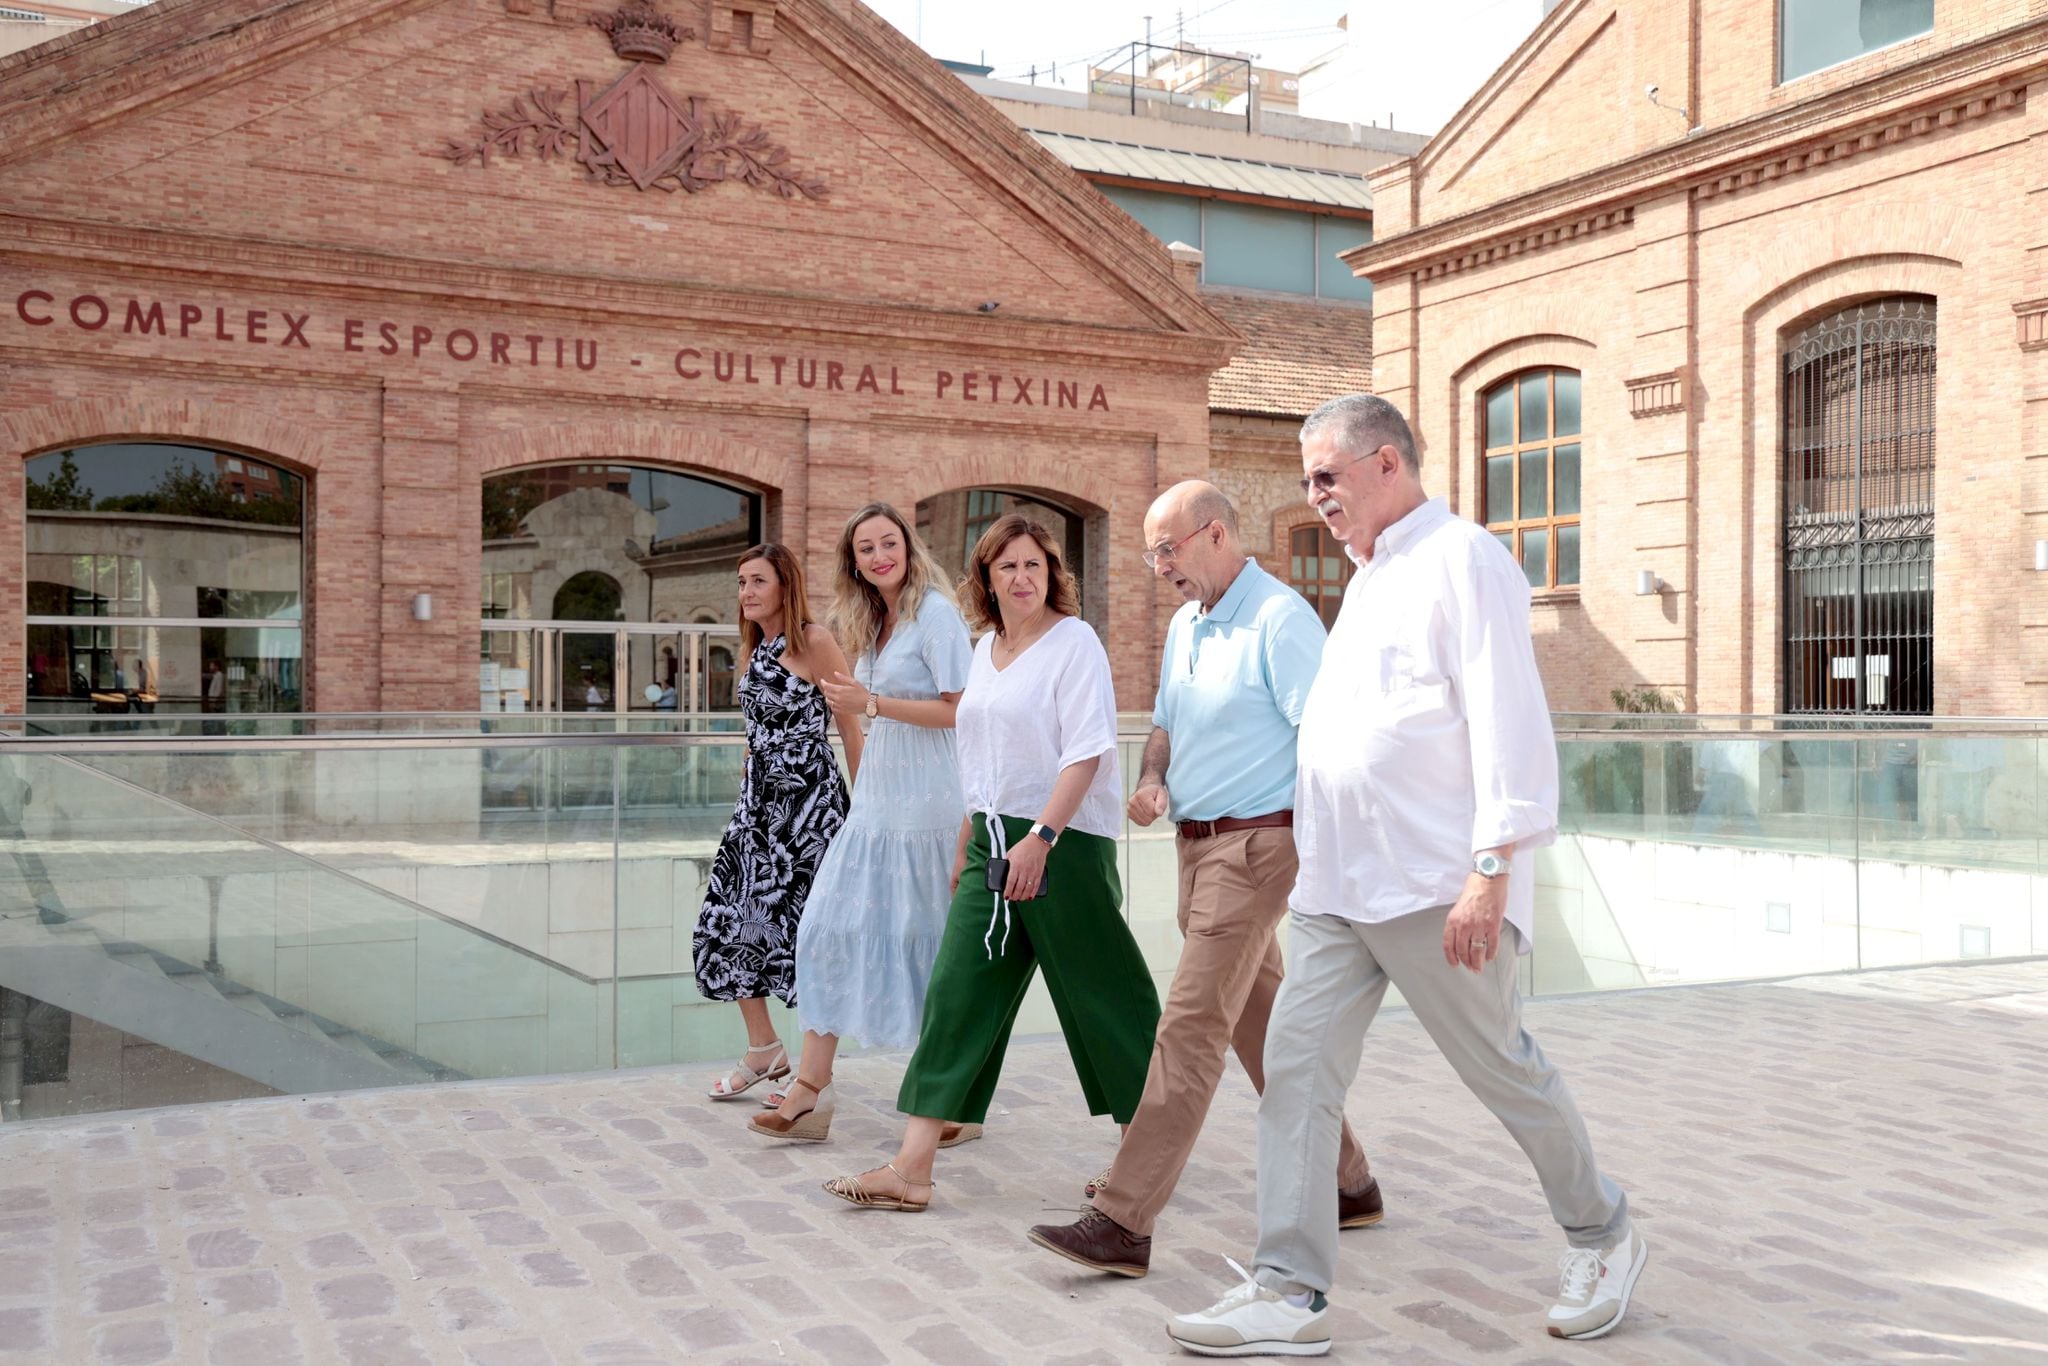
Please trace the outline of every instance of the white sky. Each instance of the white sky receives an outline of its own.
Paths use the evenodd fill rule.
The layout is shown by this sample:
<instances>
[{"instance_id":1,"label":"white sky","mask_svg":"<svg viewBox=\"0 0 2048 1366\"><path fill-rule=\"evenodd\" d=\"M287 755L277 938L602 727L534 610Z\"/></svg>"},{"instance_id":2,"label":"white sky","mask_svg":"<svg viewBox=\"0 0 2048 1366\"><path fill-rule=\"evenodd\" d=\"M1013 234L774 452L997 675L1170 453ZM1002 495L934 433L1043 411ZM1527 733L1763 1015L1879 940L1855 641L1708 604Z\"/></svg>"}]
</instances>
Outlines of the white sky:
<instances>
[{"instance_id":1,"label":"white sky","mask_svg":"<svg viewBox=\"0 0 2048 1366\"><path fill-rule=\"evenodd\" d=\"M1178 22L1189 42L1214 49L1252 53L1263 66L1296 70L1345 41L1336 20L1349 11L1351 34L1367 53L1366 75L1341 111L1316 111L1319 115L1387 125L1390 112L1398 129L1433 134L1533 28L1542 14L1539 0L1190 0L1176 7L1159 0L1033 0L1018 4L992 4L985 0L865 0L880 14L936 57L993 65L997 78L1025 80L1034 63L1044 84L1056 64L1060 86L1080 88L1088 62L1145 35L1148 13L1154 43L1173 43Z\"/></svg>"}]
</instances>

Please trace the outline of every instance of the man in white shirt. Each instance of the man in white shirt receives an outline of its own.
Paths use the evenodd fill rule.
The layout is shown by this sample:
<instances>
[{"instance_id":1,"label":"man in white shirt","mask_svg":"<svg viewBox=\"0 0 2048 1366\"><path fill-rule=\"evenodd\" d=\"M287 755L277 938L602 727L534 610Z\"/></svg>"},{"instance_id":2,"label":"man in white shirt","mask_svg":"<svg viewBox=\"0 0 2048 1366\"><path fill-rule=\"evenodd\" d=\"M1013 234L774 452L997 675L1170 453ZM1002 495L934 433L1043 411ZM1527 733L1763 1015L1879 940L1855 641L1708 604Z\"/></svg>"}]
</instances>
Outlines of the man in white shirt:
<instances>
[{"instance_id":1,"label":"man in white shirt","mask_svg":"<svg viewBox=\"0 0 2048 1366\"><path fill-rule=\"evenodd\" d=\"M1337 1252L1337 1215L1328 1190L1345 1092L1359 1067L1364 1035L1390 983L1397 988L1447 1060L1528 1155L1570 1246L1546 1331L1563 1338L1600 1337L1619 1324L1648 1251L1631 1226L1624 1194L1600 1172L1569 1089L1522 1026L1514 961L1531 944L1535 848L1555 839L1558 786L1554 737L1529 634L1529 588L1518 565L1489 532L1424 495L1413 436L1399 410L1373 395L1353 394L1325 403L1302 425L1303 491L1357 566L1301 720L1294 828L1301 866L1290 904L1291 962L1273 1011L1259 1120L1259 1243L1251 1276L1215 1306L1168 1322L1182 1348L1201 1355L1320 1355L1330 1350L1326 1305Z\"/></svg>"}]
</instances>

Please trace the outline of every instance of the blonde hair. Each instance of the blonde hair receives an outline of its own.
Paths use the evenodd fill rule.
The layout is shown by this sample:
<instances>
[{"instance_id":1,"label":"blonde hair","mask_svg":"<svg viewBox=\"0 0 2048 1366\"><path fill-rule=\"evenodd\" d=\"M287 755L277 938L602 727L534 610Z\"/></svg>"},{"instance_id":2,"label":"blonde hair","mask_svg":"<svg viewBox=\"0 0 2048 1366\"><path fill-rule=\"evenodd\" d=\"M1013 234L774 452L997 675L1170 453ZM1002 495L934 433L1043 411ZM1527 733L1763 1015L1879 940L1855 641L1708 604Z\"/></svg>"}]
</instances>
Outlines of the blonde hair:
<instances>
[{"instance_id":1,"label":"blonde hair","mask_svg":"<svg viewBox=\"0 0 2048 1366\"><path fill-rule=\"evenodd\" d=\"M844 525L835 557L834 594L828 621L851 662L875 647L888 611L885 596L859 572L854 549L855 532L860 525L877 517L885 518L897 528L904 541L905 571L897 608L901 622L912 622L927 591L934 590L948 594L940 568L906 519L890 504L874 501L854 513Z\"/></svg>"},{"instance_id":2,"label":"blonde hair","mask_svg":"<svg viewBox=\"0 0 2048 1366\"><path fill-rule=\"evenodd\" d=\"M1046 605L1058 615L1075 616L1079 613L1078 586L1051 534L1040 524L1018 513L1003 515L989 527L976 544L958 594L959 605L972 633L992 631L1001 636L1003 629L998 603L990 580L990 569L1003 548L1021 535L1032 538L1045 556L1048 572Z\"/></svg>"}]
</instances>

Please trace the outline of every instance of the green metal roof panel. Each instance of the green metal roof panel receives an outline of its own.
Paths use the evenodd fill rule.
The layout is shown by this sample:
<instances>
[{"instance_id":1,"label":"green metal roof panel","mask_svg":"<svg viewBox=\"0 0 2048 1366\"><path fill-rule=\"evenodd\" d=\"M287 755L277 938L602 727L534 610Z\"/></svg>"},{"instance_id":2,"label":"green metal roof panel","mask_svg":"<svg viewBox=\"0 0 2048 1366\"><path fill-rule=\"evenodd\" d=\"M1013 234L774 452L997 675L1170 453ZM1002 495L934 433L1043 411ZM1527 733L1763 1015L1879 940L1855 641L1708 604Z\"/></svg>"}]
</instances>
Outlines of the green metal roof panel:
<instances>
[{"instance_id":1,"label":"green metal roof panel","mask_svg":"<svg viewBox=\"0 0 2048 1366\"><path fill-rule=\"evenodd\" d=\"M1364 176L1117 142L1033 129L1031 134L1075 171L1170 184L1193 186L1316 205L1370 211L1373 205L1370 190Z\"/></svg>"}]
</instances>

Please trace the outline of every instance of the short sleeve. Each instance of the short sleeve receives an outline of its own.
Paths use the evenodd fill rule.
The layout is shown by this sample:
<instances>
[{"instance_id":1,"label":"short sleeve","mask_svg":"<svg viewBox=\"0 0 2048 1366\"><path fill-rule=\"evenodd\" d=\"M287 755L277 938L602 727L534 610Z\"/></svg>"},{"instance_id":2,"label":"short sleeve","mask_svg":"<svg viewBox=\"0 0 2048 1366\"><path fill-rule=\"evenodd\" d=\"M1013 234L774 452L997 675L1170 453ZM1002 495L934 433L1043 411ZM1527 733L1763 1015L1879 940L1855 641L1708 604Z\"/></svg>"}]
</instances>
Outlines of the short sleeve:
<instances>
[{"instance_id":1,"label":"short sleeve","mask_svg":"<svg viewBox=\"0 0 2048 1366\"><path fill-rule=\"evenodd\" d=\"M964 622L955 606L943 594L933 591L921 605L917 621L921 634L920 655L931 676L935 690L941 694L962 692L965 688L973 658L973 647Z\"/></svg>"},{"instance_id":2,"label":"short sleeve","mask_svg":"<svg viewBox=\"0 0 2048 1366\"><path fill-rule=\"evenodd\" d=\"M1114 691L1105 651L1091 628L1075 619L1078 629L1068 629L1074 643L1060 672L1053 701L1058 723L1058 765L1061 769L1116 750L1116 717Z\"/></svg>"},{"instance_id":3,"label":"short sleeve","mask_svg":"<svg viewBox=\"0 0 2048 1366\"><path fill-rule=\"evenodd\" d=\"M1321 620L1298 596L1294 601L1276 598L1261 639L1267 685L1274 704L1291 725L1299 727L1308 695L1321 666L1326 636Z\"/></svg>"},{"instance_id":4,"label":"short sleeve","mask_svg":"<svg viewBox=\"0 0 2048 1366\"><path fill-rule=\"evenodd\" d=\"M1151 717L1151 724L1158 729L1168 729L1168 718L1166 710L1166 689L1176 645L1176 632L1178 628L1178 614L1169 624L1165 641L1160 657L1160 670Z\"/></svg>"}]
</instances>

